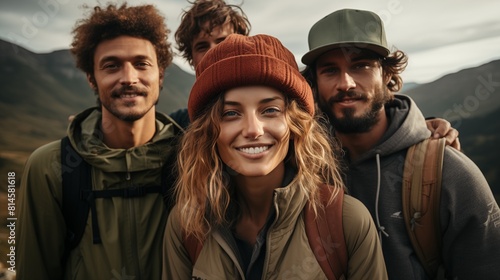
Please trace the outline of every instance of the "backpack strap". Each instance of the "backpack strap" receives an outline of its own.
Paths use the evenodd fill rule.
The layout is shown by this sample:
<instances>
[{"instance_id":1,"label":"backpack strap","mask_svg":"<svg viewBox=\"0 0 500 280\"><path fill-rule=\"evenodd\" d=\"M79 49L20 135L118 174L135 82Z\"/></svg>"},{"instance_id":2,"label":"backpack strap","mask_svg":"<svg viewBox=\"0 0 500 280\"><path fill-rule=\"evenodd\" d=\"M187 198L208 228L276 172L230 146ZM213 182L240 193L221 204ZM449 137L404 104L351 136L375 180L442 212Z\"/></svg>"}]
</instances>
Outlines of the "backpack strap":
<instances>
[{"instance_id":1,"label":"backpack strap","mask_svg":"<svg viewBox=\"0 0 500 280\"><path fill-rule=\"evenodd\" d=\"M74 149L71 144L67 136L61 139L61 162L62 184L62 210L67 229L65 250L63 259L67 259L71 250L75 248L79 243L83 235L90 207L89 202L81 198L81 192L91 190L91 166L85 161L81 157Z\"/></svg>"},{"instance_id":2,"label":"backpack strap","mask_svg":"<svg viewBox=\"0 0 500 280\"><path fill-rule=\"evenodd\" d=\"M316 218L311 206L307 203L304 209L304 220L306 233L311 247L317 260L328 279L333 280L337 280L346 279L348 254L345 242L342 223L343 203L344 191L340 192L331 204L327 204L333 189L325 184L320 187L321 197L321 201L325 207L324 209L318 209L318 214ZM193 266L194 265L203 247L203 243L192 235L183 236L183 245L187 252Z\"/></svg>"},{"instance_id":3,"label":"backpack strap","mask_svg":"<svg viewBox=\"0 0 500 280\"><path fill-rule=\"evenodd\" d=\"M75 150L70 143L68 135L61 139L61 159L63 204L63 214L66 224L67 229L65 250L64 254L65 258L69 257L69 253L79 244L83 236L87 222L89 210L91 210L92 220L93 244L100 244L101 240L98 225L94 191L92 190L91 177L91 167Z\"/></svg>"},{"instance_id":4,"label":"backpack strap","mask_svg":"<svg viewBox=\"0 0 500 280\"><path fill-rule=\"evenodd\" d=\"M331 204L328 204L333 188L327 185L322 185L320 188L321 201L324 205L324 209L318 209L317 217L309 203L307 203L304 209L304 220L306 232L310 246L317 260L328 279L336 280L345 279L347 274L348 255L344 236L342 219L343 215L343 203L344 191L339 192Z\"/></svg>"},{"instance_id":5,"label":"backpack strap","mask_svg":"<svg viewBox=\"0 0 500 280\"><path fill-rule=\"evenodd\" d=\"M442 263L441 252L441 232L439 210L443 161L445 145L445 139L430 139L430 138L414 145L408 149L404 166L402 196L403 214L407 231L414 249L420 261L429 277L434 278L437 274L439 267Z\"/></svg>"},{"instance_id":6,"label":"backpack strap","mask_svg":"<svg viewBox=\"0 0 500 280\"><path fill-rule=\"evenodd\" d=\"M82 199L90 203L90 207L92 219L93 244L98 244L102 243L99 230L98 221L97 210L95 200L99 198L104 199L108 199L113 197L132 198L136 198L144 196L148 194L156 193L160 193L164 194L166 190L165 186L160 186L156 186L144 187L136 187L117 189L95 190L81 190L80 194Z\"/></svg>"},{"instance_id":7,"label":"backpack strap","mask_svg":"<svg viewBox=\"0 0 500 280\"><path fill-rule=\"evenodd\" d=\"M66 243L64 255L65 259L69 256L70 251L76 247L81 241L88 219L89 210L91 210L92 220L93 243L98 245L101 241L97 219L97 214L95 200L97 198L105 198L118 197L129 198L140 197L152 193L161 193L164 199L166 211L170 210L174 203L172 188L176 178L175 168L177 152L177 143L183 131L180 126L173 122L175 136L171 139L175 148L167 159L162 169L161 186L142 187L96 191L92 190L91 177L91 166L75 151L70 142L68 136L61 139L61 165L63 197L62 208L67 230Z\"/></svg>"}]
</instances>

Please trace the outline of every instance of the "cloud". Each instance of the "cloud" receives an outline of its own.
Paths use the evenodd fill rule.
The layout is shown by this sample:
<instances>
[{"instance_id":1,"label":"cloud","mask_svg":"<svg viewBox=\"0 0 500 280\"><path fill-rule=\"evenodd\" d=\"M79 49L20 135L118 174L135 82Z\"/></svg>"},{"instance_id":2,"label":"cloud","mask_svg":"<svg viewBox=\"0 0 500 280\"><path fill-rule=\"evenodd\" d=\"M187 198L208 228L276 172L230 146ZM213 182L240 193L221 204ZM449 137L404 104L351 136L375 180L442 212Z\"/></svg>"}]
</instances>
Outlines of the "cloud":
<instances>
[{"instance_id":1,"label":"cloud","mask_svg":"<svg viewBox=\"0 0 500 280\"><path fill-rule=\"evenodd\" d=\"M408 67L403 75L403 78L408 77L411 81L421 83L429 82L446 74L453 73L466 68L475 67L496 59L500 59L500 54L497 47L500 46L500 36L473 41L460 43L427 50L410 55Z\"/></svg>"},{"instance_id":2,"label":"cloud","mask_svg":"<svg viewBox=\"0 0 500 280\"><path fill-rule=\"evenodd\" d=\"M225 0L229 3L240 5L249 18L252 25L251 35L263 33L277 37L295 54L298 62L303 54L308 51L307 40L308 30L314 23L334 10L345 8L353 8L373 11L379 14L384 21L389 44L410 54L410 65L405 74L407 81L427 81L480 62L498 59L498 50L492 50L493 46L485 44L499 43L492 38L500 37L500 22L498 15L500 4L499 0L478 0L471 2L467 0L442 1L424 0L382 0L364 1L360 0L340 1L318 0L294 1L244 0ZM70 0L2 0L0 7L0 37L18 44L34 52L46 52L69 47L71 40L71 30L77 20L83 17L82 1ZM166 18L168 27L172 30L170 40L173 44L173 35L179 24L181 11L191 6L186 0L171 0L154 2ZM177 56L173 61L185 70L192 72L192 68ZM149 3L144 0L128 0L129 5ZM89 0L85 2L91 7L96 4L97 0Z\"/></svg>"}]
</instances>

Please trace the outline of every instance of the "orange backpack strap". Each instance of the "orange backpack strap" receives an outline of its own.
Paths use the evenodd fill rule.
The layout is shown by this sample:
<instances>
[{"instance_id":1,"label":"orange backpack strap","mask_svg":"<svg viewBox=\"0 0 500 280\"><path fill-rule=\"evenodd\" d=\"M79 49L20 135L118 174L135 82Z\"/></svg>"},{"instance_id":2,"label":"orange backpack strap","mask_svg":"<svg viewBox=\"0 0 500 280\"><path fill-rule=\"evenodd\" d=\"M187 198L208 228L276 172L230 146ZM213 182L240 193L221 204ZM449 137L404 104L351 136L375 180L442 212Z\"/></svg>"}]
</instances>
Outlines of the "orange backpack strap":
<instances>
[{"instance_id":1,"label":"orange backpack strap","mask_svg":"<svg viewBox=\"0 0 500 280\"><path fill-rule=\"evenodd\" d=\"M203 247L203 243L194 236L193 235L189 235L187 236L183 236L183 245L187 252L191 261L192 265L194 266L201 251Z\"/></svg>"},{"instance_id":2,"label":"orange backpack strap","mask_svg":"<svg viewBox=\"0 0 500 280\"><path fill-rule=\"evenodd\" d=\"M402 195L403 212L406 228L414 249L420 261L429 277L434 278L437 274L439 267L442 263L441 254L441 232L439 211L441 187L442 170L445 145L445 139L430 139L430 138L414 145L408 149L404 167Z\"/></svg>"},{"instance_id":3,"label":"orange backpack strap","mask_svg":"<svg viewBox=\"0 0 500 280\"><path fill-rule=\"evenodd\" d=\"M323 185L320 187L321 195L321 200L326 209L318 209L318 214L316 218L311 206L307 203L304 210L304 218L306 233L311 247L317 260L328 279L335 280L345 279L347 274L347 265L348 259L346 246L344 236L342 220L343 207L343 202L344 192L340 191L332 203L328 205L328 201L333 190L331 186Z\"/></svg>"}]
</instances>

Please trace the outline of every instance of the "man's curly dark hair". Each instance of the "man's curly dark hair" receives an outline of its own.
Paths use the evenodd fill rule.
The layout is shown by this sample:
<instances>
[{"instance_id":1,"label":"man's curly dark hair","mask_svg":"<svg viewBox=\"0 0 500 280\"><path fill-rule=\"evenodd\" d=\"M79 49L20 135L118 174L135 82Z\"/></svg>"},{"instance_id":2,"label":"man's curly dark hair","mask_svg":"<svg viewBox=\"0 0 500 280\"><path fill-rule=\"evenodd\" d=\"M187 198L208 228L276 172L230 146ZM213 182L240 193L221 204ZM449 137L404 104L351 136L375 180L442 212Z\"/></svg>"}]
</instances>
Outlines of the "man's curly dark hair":
<instances>
[{"instance_id":1,"label":"man's curly dark hair","mask_svg":"<svg viewBox=\"0 0 500 280\"><path fill-rule=\"evenodd\" d=\"M402 50L398 50L385 57L379 57L380 63L383 70L383 76L391 76L390 80L386 86L391 92L397 92L402 89L403 83L402 79L401 74L405 69L408 63L408 56ZM303 70L301 72L304 77L310 85L313 91L316 101L318 97L317 95L316 68L316 62L312 63L314 64L309 65ZM377 57L375 54L372 56Z\"/></svg>"},{"instance_id":2,"label":"man's curly dark hair","mask_svg":"<svg viewBox=\"0 0 500 280\"><path fill-rule=\"evenodd\" d=\"M177 48L182 55L182 57L186 59L188 63L192 65L192 44L196 36L203 31L209 35L215 27L221 26L228 22L231 24L236 34L248 35L251 29L251 25L246 15L240 6L228 4L222 0L197 0L193 2L187 1L192 4L191 8L183 13L180 25L175 34L175 39L177 44ZM208 26L203 26L208 22L209 22Z\"/></svg>"},{"instance_id":3,"label":"man's curly dark hair","mask_svg":"<svg viewBox=\"0 0 500 280\"><path fill-rule=\"evenodd\" d=\"M161 73L172 61L172 53L170 44L167 40L170 32L165 23L165 19L153 5L147 5L128 7L126 2L119 6L110 3L107 7L95 6L90 14L89 18L82 19L77 22L72 32L74 36L71 46L71 51L76 59L76 66L92 77L94 73L94 56L97 46L103 41L113 39L123 35L135 37L147 40L151 42L155 49L158 61L159 68Z\"/></svg>"}]
</instances>

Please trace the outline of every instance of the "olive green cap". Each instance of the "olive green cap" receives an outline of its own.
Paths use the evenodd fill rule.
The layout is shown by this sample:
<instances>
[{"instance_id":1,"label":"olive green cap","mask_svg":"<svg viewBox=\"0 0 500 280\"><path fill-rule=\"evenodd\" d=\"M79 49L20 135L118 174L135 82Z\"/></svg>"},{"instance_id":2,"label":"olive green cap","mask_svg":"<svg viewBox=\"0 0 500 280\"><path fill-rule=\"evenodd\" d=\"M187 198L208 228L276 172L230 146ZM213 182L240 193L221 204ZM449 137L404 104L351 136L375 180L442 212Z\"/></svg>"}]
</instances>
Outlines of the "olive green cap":
<instances>
[{"instance_id":1,"label":"olive green cap","mask_svg":"<svg viewBox=\"0 0 500 280\"><path fill-rule=\"evenodd\" d=\"M334 12L326 16L313 25L309 32L308 38L309 50L300 60L306 65L310 65L314 63L318 57L326 52L337 48L348 47L352 47L371 50L384 57L390 53L387 43L383 23L378 15L369 11L349 9L342 9Z\"/></svg>"}]
</instances>

